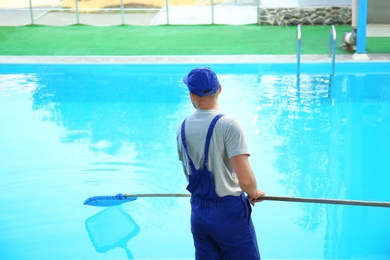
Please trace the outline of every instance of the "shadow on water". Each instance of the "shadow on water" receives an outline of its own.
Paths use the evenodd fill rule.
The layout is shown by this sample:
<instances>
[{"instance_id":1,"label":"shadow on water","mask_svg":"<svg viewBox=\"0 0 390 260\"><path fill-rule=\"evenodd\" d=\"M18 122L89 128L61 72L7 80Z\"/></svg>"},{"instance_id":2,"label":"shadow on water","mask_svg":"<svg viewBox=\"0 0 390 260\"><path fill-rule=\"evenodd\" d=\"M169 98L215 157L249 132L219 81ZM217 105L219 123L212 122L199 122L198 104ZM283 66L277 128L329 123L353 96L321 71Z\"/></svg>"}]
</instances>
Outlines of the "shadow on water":
<instances>
[{"instance_id":1,"label":"shadow on water","mask_svg":"<svg viewBox=\"0 0 390 260\"><path fill-rule=\"evenodd\" d=\"M127 246L128 241L129 241L140 232L140 228L130 215L125 212L119 205L115 207L110 207L92 216L85 221L85 226L93 246L98 253L104 253L118 247L126 250L128 259L134 259L134 258L130 250Z\"/></svg>"}]
</instances>

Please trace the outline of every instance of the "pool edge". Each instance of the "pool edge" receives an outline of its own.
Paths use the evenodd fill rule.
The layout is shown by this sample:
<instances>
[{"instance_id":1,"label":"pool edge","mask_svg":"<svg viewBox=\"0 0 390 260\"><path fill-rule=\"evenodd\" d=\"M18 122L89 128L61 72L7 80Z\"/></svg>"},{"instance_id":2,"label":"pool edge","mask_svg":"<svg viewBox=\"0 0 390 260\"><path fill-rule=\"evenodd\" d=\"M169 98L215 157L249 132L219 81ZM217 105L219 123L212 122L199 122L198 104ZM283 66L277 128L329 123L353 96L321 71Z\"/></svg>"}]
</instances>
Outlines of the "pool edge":
<instances>
[{"instance_id":1,"label":"pool edge","mask_svg":"<svg viewBox=\"0 0 390 260\"><path fill-rule=\"evenodd\" d=\"M244 64L257 63L295 63L297 60L296 55L179 55L175 56L167 55L149 56L0 56L0 64L30 64L43 63L47 64L56 63L63 63L70 64L74 63L81 64L89 64L93 63L108 64L179 64L226 63ZM390 54L368 54L363 57L361 56L357 57L352 54L350 55L336 55L336 62L390 62ZM301 55L301 63L331 62L331 58L327 55Z\"/></svg>"}]
</instances>

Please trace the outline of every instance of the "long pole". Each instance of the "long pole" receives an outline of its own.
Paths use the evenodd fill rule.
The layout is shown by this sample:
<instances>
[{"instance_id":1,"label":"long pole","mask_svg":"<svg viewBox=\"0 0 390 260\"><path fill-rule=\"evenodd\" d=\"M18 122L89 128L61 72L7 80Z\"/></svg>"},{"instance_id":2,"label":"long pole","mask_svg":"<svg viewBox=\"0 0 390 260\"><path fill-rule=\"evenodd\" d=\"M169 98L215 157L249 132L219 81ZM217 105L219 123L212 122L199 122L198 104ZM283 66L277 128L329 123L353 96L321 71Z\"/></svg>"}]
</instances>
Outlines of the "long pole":
<instances>
[{"instance_id":1,"label":"long pole","mask_svg":"<svg viewBox=\"0 0 390 260\"><path fill-rule=\"evenodd\" d=\"M187 193L168 193L160 194L162 193L146 194L124 194L120 193L113 196L106 196L108 195L90 197L84 201L83 205L98 206L105 207L114 206L133 201L140 197L191 197L191 194ZM350 200L329 199L319 198L309 198L289 197L269 196L259 197L259 200L263 200L289 202L303 202L308 203L331 204L347 205L362 206L385 207L390 207L390 202L380 202L370 201Z\"/></svg>"},{"instance_id":2,"label":"long pole","mask_svg":"<svg viewBox=\"0 0 390 260\"><path fill-rule=\"evenodd\" d=\"M279 196L266 196L258 198L265 201L295 202L313 203L326 204L348 205L361 206L387 207L390 207L390 203L388 202L367 201L357 200L346 200L336 199L314 198L288 197ZM125 198L148 197L191 197L191 194L184 193L186 194L127 194L124 195Z\"/></svg>"}]
</instances>

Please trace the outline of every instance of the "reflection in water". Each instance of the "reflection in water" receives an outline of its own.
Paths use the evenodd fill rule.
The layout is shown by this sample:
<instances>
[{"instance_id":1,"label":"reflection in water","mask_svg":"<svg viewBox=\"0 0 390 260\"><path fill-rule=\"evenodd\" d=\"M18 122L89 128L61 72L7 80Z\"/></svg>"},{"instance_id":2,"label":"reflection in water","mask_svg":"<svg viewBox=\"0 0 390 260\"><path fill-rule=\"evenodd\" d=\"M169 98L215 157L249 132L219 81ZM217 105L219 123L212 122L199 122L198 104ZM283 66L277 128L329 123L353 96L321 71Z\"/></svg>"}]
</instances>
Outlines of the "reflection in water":
<instances>
[{"instance_id":1,"label":"reflection in water","mask_svg":"<svg viewBox=\"0 0 390 260\"><path fill-rule=\"evenodd\" d=\"M127 254L128 259L134 259L134 258L131 252L127 247L128 241L138 234L140 230L139 226L134 221L129 214L128 214L119 206L115 207L110 207L92 216L85 221L85 226L88 232L91 241L97 252L104 253L117 247L125 249Z\"/></svg>"},{"instance_id":2,"label":"reflection in water","mask_svg":"<svg viewBox=\"0 0 390 260\"><path fill-rule=\"evenodd\" d=\"M169 188L170 184L164 181L169 176L175 183L185 183L185 179L171 170L172 160L175 159L174 135L178 123L176 115L181 108L182 91L180 82L181 77L169 72L151 73L136 66L111 66L108 72L106 66L90 66L77 65L73 66L60 66L55 70L49 67L45 69L44 73L39 74L39 86L33 93L33 110L46 111L42 120L48 120L61 127L61 142L67 144L78 144L95 157L83 171L89 174L96 173L92 178L95 183L110 176L110 172L117 172L123 176L128 175L127 180L132 183L131 191L114 191L135 193L144 192L161 192L168 189L175 193L174 188ZM176 169L181 169L179 164ZM158 178L163 180L158 183Z\"/></svg>"},{"instance_id":3,"label":"reflection in water","mask_svg":"<svg viewBox=\"0 0 390 260\"><path fill-rule=\"evenodd\" d=\"M62 141L66 143L77 142L83 140L88 140L90 150L94 152L101 152L114 155L129 150L136 152L134 145L141 146L140 137L145 135L153 139L156 134L154 125L160 125L165 118L157 115L163 111L170 113L173 105L173 111L177 110L178 97L164 90L161 85L167 84L168 79L163 79L158 75L149 74L144 76L136 71L120 70L110 74L104 73L104 68L98 66L92 70L87 66L76 66L57 72L41 74L39 79L40 85L33 94L34 103L32 108L51 112L44 120L49 120L62 127L64 131L61 137Z\"/></svg>"},{"instance_id":4,"label":"reflection in water","mask_svg":"<svg viewBox=\"0 0 390 260\"><path fill-rule=\"evenodd\" d=\"M331 123L329 108L331 102L329 80L329 76L313 75L301 75L299 87L297 84L295 75L264 75L259 86L259 103L254 121L258 133L262 135L264 139L277 140L277 142L272 144L274 152L278 155L274 165L284 177L279 181L289 194L300 197L328 197L329 190L331 184L326 173L330 159L327 152L328 136ZM303 205L306 212L298 224L306 229L314 230L321 224L322 206L318 205Z\"/></svg>"},{"instance_id":5,"label":"reflection in water","mask_svg":"<svg viewBox=\"0 0 390 260\"><path fill-rule=\"evenodd\" d=\"M35 90L37 86L38 77L35 73L31 73L29 74L0 74L0 96L10 96L12 92L27 93L31 92Z\"/></svg>"},{"instance_id":6,"label":"reflection in water","mask_svg":"<svg viewBox=\"0 0 390 260\"><path fill-rule=\"evenodd\" d=\"M274 76L266 75L262 79L259 89L259 103L254 121L258 133L266 140L278 140L270 144L277 155L273 164L284 177L279 181L285 188L287 193L299 197L318 197L352 199L390 200L389 195L383 193L389 180L390 165L386 163L389 147L388 135L390 114L389 104L390 100L390 92L386 85L380 85L373 89L368 75L341 77L337 78L342 82L340 87L330 90L326 81L320 80L314 81L302 80L298 90L292 76L278 75ZM324 252L326 258L349 258L359 256L367 256L382 259L390 259L390 225L388 221L383 221L381 216L390 217L388 209L314 205L300 204L305 213L296 223L305 229L313 231L326 224L326 244Z\"/></svg>"}]
</instances>

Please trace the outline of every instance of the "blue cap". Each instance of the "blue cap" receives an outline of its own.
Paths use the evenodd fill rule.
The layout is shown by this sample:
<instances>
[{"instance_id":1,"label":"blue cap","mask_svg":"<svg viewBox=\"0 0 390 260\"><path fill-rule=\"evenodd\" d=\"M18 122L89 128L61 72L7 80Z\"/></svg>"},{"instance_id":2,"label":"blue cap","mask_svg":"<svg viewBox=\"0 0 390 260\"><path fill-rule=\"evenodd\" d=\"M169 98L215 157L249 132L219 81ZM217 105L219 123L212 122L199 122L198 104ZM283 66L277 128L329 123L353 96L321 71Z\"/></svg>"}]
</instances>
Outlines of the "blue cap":
<instances>
[{"instance_id":1,"label":"blue cap","mask_svg":"<svg viewBox=\"0 0 390 260\"><path fill-rule=\"evenodd\" d=\"M219 83L218 79L216 75L210 68L204 67L199 67L190 71L188 75L183 78L183 82L187 85L190 92L198 96L208 96L218 92L219 87Z\"/></svg>"}]
</instances>

